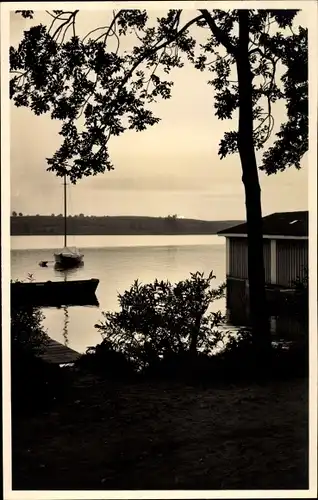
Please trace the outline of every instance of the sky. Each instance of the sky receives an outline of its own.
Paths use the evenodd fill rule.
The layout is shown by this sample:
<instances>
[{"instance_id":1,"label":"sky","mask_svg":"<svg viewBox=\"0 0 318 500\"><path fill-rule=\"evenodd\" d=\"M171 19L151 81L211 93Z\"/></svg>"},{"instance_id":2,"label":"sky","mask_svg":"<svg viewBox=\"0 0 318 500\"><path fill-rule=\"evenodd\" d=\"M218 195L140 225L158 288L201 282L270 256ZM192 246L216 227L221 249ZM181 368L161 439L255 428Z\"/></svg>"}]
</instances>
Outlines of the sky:
<instances>
[{"instance_id":1,"label":"sky","mask_svg":"<svg viewBox=\"0 0 318 500\"><path fill-rule=\"evenodd\" d=\"M110 155L116 170L82 180L68 189L68 210L70 214L103 215L134 215L165 216L169 214L177 214L182 217L210 220L245 219L245 200L239 156L234 154L221 161L217 154L219 142L225 131L237 128L236 120L219 121L214 115L213 88L206 83L212 75L200 72L187 63L184 68L176 70L173 74L174 85L171 99L154 104L154 113L162 119L158 124L142 132L127 131L119 137L111 138L109 145ZM46 170L46 158L52 156L60 143L60 122L51 120L49 115L37 117L27 108L16 108L11 102L11 210L28 214L60 214L63 209L63 197L62 180ZM308 210L308 172L307 157L304 156L300 172L294 168L268 177L260 171L263 214L281 211ZM33 21L25 20L14 14L11 15L11 44L16 45L22 37L23 30L28 29L35 21L46 23L49 17L41 11ZM87 12L79 14L78 33L84 35L93 28L102 25L109 13L105 12ZM284 116L284 104L280 103L274 111L275 122L278 127ZM299 23L306 27L306 16L303 11L299 16ZM156 15L165 15L162 10Z\"/></svg>"}]
</instances>

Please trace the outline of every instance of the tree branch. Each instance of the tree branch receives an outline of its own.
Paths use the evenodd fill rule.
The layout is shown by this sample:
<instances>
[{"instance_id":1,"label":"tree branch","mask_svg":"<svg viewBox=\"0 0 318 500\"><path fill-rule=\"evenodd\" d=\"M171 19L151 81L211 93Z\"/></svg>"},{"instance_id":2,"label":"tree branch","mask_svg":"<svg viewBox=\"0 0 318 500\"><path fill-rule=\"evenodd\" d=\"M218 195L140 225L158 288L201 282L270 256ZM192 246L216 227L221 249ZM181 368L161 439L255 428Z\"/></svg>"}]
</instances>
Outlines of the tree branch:
<instances>
[{"instance_id":1,"label":"tree branch","mask_svg":"<svg viewBox=\"0 0 318 500\"><path fill-rule=\"evenodd\" d=\"M269 59L269 57L258 47L256 47L256 48L249 51L249 56L251 56L253 54L258 52L263 58L265 58Z\"/></svg>"},{"instance_id":2,"label":"tree branch","mask_svg":"<svg viewBox=\"0 0 318 500\"><path fill-rule=\"evenodd\" d=\"M228 37L224 31L216 25L216 24L210 13L205 9L201 9L199 10L202 14L202 15L209 26L211 30L218 42L220 42L227 50L231 55L235 56L237 51L235 46L233 45Z\"/></svg>"},{"instance_id":3,"label":"tree branch","mask_svg":"<svg viewBox=\"0 0 318 500\"><path fill-rule=\"evenodd\" d=\"M94 29L89 32L83 37L82 42L84 42L87 37L93 33L97 31L103 30L108 28L108 26L100 26L102 27L98 27Z\"/></svg>"},{"instance_id":4,"label":"tree branch","mask_svg":"<svg viewBox=\"0 0 318 500\"><path fill-rule=\"evenodd\" d=\"M144 83L147 83L146 90L146 95L148 95L148 91L150 84L152 80L152 77L157 69L161 61L162 57L165 53L166 51L166 47L165 47L159 57L157 63L156 63L154 68L150 75L148 80Z\"/></svg>"},{"instance_id":5,"label":"tree branch","mask_svg":"<svg viewBox=\"0 0 318 500\"><path fill-rule=\"evenodd\" d=\"M55 15L50 12L51 11L46 10L45 12L49 15L56 20L58 16Z\"/></svg>"},{"instance_id":6,"label":"tree branch","mask_svg":"<svg viewBox=\"0 0 318 500\"><path fill-rule=\"evenodd\" d=\"M172 39L166 40L160 44L156 46L152 47L147 51L137 60L122 82L121 88L124 86L137 68L145 59L154 53L165 47L174 41L176 41L178 37L184 33L190 26L194 24L204 16L200 15L195 18L191 20L182 27L175 35Z\"/></svg>"},{"instance_id":7,"label":"tree branch","mask_svg":"<svg viewBox=\"0 0 318 500\"><path fill-rule=\"evenodd\" d=\"M79 11L80 10L75 10L75 11L71 13L68 19L66 20L57 28L52 37L54 39L57 35L57 39L58 38L62 31L63 27L72 22L74 27L75 18Z\"/></svg>"},{"instance_id":8,"label":"tree branch","mask_svg":"<svg viewBox=\"0 0 318 500\"><path fill-rule=\"evenodd\" d=\"M107 29L107 32L104 34L99 36L95 41L97 41L104 36L104 47L106 46L107 38L110 34L112 31L113 33L111 34L116 34L115 32L116 22L122 11L123 10L119 10L117 14L113 14L113 19L111 23Z\"/></svg>"}]
</instances>

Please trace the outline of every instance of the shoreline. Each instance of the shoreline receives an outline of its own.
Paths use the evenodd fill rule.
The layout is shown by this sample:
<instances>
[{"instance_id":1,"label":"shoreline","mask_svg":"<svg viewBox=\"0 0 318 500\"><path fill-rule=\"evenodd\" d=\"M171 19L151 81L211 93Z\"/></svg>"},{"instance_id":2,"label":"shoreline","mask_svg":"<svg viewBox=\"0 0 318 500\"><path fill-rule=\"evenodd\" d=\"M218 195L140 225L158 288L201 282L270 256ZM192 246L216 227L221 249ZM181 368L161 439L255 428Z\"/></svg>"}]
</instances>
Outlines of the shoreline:
<instances>
[{"instance_id":1,"label":"shoreline","mask_svg":"<svg viewBox=\"0 0 318 500\"><path fill-rule=\"evenodd\" d=\"M215 235L222 230L238 224L242 222L237 220L213 221L208 221L192 219L182 219L170 217L140 217L102 216L98 217L92 216L73 216L67 218L67 233L71 236L99 236L103 235L116 236L120 235L147 236L188 235ZM11 216L10 223L10 236L60 236L64 234L64 218L61 216L25 216Z\"/></svg>"}]
</instances>

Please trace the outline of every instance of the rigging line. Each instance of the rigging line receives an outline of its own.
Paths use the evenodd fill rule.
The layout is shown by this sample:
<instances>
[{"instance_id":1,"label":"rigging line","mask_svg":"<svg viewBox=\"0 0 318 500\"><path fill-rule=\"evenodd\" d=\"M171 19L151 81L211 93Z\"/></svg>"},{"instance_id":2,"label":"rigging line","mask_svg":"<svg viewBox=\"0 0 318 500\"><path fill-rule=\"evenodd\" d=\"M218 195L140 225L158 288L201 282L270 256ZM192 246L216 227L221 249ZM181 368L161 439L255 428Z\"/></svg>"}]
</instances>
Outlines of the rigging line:
<instances>
[{"instance_id":1,"label":"rigging line","mask_svg":"<svg viewBox=\"0 0 318 500\"><path fill-rule=\"evenodd\" d=\"M74 213L73 209L72 196L71 183L68 183L67 190L67 207L68 215L69 213L72 217L73 218L75 214ZM75 243L75 238L74 234L70 235L68 233L68 239L70 242L70 246L76 246Z\"/></svg>"}]
</instances>

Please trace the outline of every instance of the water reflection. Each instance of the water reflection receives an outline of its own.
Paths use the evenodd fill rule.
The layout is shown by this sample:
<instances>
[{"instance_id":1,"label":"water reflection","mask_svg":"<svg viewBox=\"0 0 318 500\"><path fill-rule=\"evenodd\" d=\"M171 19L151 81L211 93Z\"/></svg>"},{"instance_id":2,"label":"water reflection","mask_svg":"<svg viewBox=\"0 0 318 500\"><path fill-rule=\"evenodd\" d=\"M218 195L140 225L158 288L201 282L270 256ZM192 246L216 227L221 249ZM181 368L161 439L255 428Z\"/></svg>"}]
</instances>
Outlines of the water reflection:
<instances>
[{"instance_id":1,"label":"water reflection","mask_svg":"<svg viewBox=\"0 0 318 500\"><path fill-rule=\"evenodd\" d=\"M64 318L63 331L64 345L67 346L69 345L68 330L69 320L69 316L68 307L66 306L63 307L64 314Z\"/></svg>"},{"instance_id":2,"label":"water reflection","mask_svg":"<svg viewBox=\"0 0 318 500\"><path fill-rule=\"evenodd\" d=\"M305 338L308 334L308 325L295 316L284 313L275 315L271 315L269 319L272 338L279 341L293 341ZM226 317L227 324L235 327L236 331L250 325L249 318L246 311L242 308L234 309L227 308Z\"/></svg>"},{"instance_id":3,"label":"water reflection","mask_svg":"<svg viewBox=\"0 0 318 500\"><path fill-rule=\"evenodd\" d=\"M63 277L64 281L67 281L67 278L77 273L78 269L82 268L84 266L84 262L83 262L72 268L65 268L61 266L57 263L54 264L54 274L59 277Z\"/></svg>"},{"instance_id":4,"label":"water reflection","mask_svg":"<svg viewBox=\"0 0 318 500\"><path fill-rule=\"evenodd\" d=\"M90 307L99 308L99 303L95 294L90 294L86 296L76 296L76 301L74 297L69 297L67 304L57 309L63 310L63 319L62 336L64 340L64 344L67 348L70 342L69 335L70 320L69 309L70 306ZM78 272L79 268L83 267L84 263L82 263L78 266L73 268L66 269L57 265L54 266L54 273L56 277L58 277L65 282L70 281L77 281L73 277Z\"/></svg>"}]
</instances>

